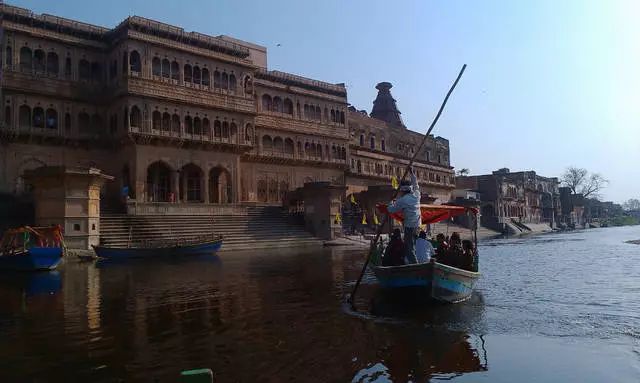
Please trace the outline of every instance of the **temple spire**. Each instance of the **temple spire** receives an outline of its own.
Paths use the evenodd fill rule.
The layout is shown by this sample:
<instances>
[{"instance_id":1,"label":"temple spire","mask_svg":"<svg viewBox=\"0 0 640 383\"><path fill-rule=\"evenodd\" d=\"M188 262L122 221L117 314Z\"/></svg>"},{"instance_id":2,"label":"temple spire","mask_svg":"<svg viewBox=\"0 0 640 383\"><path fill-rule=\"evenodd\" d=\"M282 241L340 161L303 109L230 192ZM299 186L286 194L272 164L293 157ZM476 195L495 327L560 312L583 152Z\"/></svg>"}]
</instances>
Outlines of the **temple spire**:
<instances>
[{"instance_id":1,"label":"temple spire","mask_svg":"<svg viewBox=\"0 0 640 383\"><path fill-rule=\"evenodd\" d=\"M384 121L392 126L402 127L406 129L401 118L401 114L396 105L396 100L391 96L390 89L392 88L392 84L388 82L382 82L376 85L376 89L378 89L378 94L373 103L373 108L370 115L372 117Z\"/></svg>"}]
</instances>

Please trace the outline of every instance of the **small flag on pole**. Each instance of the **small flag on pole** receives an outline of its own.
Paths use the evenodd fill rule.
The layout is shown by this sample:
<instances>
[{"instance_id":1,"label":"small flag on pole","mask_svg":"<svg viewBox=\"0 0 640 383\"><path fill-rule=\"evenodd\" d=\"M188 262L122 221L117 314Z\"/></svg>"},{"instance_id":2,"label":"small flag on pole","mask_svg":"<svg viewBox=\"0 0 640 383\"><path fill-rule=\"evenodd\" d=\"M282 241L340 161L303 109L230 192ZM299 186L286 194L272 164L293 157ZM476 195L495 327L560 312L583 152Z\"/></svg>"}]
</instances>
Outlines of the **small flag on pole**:
<instances>
[{"instance_id":1,"label":"small flag on pole","mask_svg":"<svg viewBox=\"0 0 640 383\"><path fill-rule=\"evenodd\" d=\"M365 225L367 224L366 215L367 214L363 214L362 220L362 224Z\"/></svg>"},{"instance_id":2,"label":"small flag on pole","mask_svg":"<svg viewBox=\"0 0 640 383\"><path fill-rule=\"evenodd\" d=\"M398 189L399 188L399 184L397 179L395 175L392 178L392 186L394 189Z\"/></svg>"},{"instance_id":3,"label":"small flag on pole","mask_svg":"<svg viewBox=\"0 0 640 383\"><path fill-rule=\"evenodd\" d=\"M335 220L336 223L341 223L342 221L339 213L336 213Z\"/></svg>"},{"instance_id":4,"label":"small flag on pole","mask_svg":"<svg viewBox=\"0 0 640 383\"><path fill-rule=\"evenodd\" d=\"M356 205L357 205L357 203L353 194L351 194L350 197L351 204L352 203Z\"/></svg>"},{"instance_id":5,"label":"small flag on pole","mask_svg":"<svg viewBox=\"0 0 640 383\"><path fill-rule=\"evenodd\" d=\"M376 214L374 212L373 220L374 218L374 223L375 225L379 225L380 223Z\"/></svg>"}]
</instances>

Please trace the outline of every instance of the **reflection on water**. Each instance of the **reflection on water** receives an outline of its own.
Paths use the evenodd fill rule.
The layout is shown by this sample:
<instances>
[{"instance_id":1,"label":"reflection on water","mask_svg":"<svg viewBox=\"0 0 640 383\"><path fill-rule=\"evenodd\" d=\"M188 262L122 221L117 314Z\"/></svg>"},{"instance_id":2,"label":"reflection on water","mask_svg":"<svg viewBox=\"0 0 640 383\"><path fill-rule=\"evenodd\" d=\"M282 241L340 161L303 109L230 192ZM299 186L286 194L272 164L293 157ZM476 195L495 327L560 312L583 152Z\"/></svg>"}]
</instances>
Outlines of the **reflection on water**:
<instances>
[{"instance_id":1,"label":"reflection on water","mask_svg":"<svg viewBox=\"0 0 640 383\"><path fill-rule=\"evenodd\" d=\"M526 238L514 241L498 240L482 247L481 267L484 274L472 299L460 305L422 305L420 297L391 295L379 290L371 274L365 277L357 299L357 312L344 303L363 265L362 253L333 249L305 252L283 250L227 253L222 256L148 262L67 263L57 273L0 275L0 381L175 381L182 369L212 368L216 382L263 382L304 381L335 382L419 382L454 379L464 381L634 381L640 369L640 337L637 330L640 326L637 276L640 271L640 247L622 243L637 234L623 229Z\"/></svg>"}]
</instances>

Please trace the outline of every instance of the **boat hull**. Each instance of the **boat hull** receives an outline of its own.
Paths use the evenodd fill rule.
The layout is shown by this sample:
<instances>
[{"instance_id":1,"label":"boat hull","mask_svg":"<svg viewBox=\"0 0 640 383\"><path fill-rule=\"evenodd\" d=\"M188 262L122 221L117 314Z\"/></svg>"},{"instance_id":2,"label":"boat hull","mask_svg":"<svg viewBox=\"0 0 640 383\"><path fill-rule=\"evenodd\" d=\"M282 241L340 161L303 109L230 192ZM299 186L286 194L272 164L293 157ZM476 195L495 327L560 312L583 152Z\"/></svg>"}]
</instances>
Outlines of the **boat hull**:
<instances>
[{"instance_id":1,"label":"boat hull","mask_svg":"<svg viewBox=\"0 0 640 383\"><path fill-rule=\"evenodd\" d=\"M399 266L377 266L373 267L374 274L382 287L386 289L410 288L423 287L431 298L435 300L447 303L454 303L461 302L470 298L481 273L464 270L434 262L429 263L405 265Z\"/></svg>"},{"instance_id":2,"label":"boat hull","mask_svg":"<svg viewBox=\"0 0 640 383\"><path fill-rule=\"evenodd\" d=\"M51 270L56 268L63 256L63 248L39 247L32 247L27 251L19 254L11 255L4 255L0 256L0 270L36 271L47 270Z\"/></svg>"},{"instance_id":3,"label":"boat hull","mask_svg":"<svg viewBox=\"0 0 640 383\"><path fill-rule=\"evenodd\" d=\"M92 246L96 254L99 258L113 259L153 258L168 256L174 257L181 256L211 254L217 252L222 246L222 239L198 244L176 246L157 248L113 248L97 246Z\"/></svg>"}]
</instances>

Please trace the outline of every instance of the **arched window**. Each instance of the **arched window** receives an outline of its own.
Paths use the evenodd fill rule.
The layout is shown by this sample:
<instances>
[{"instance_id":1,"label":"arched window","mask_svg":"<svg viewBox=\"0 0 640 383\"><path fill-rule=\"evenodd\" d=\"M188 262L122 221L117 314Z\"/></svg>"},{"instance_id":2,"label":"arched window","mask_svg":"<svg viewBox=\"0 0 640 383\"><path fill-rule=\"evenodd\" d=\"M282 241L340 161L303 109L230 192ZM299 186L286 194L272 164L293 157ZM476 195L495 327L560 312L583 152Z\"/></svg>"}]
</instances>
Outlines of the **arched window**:
<instances>
[{"instance_id":1,"label":"arched window","mask_svg":"<svg viewBox=\"0 0 640 383\"><path fill-rule=\"evenodd\" d=\"M194 66L193 69L193 80L194 84L201 84L202 79L201 72L200 68L198 66Z\"/></svg>"},{"instance_id":2,"label":"arched window","mask_svg":"<svg viewBox=\"0 0 640 383\"><path fill-rule=\"evenodd\" d=\"M174 80L179 81L180 79L180 67L177 61L172 61L171 66L171 79Z\"/></svg>"},{"instance_id":3,"label":"arched window","mask_svg":"<svg viewBox=\"0 0 640 383\"><path fill-rule=\"evenodd\" d=\"M223 72L221 78L221 88L224 89L228 89L228 74L225 72Z\"/></svg>"},{"instance_id":4,"label":"arched window","mask_svg":"<svg viewBox=\"0 0 640 383\"><path fill-rule=\"evenodd\" d=\"M364 134L361 134L360 137L360 146L364 146Z\"/></svg>"},{"instance_id":5,"label":"arched window","mask_svg":"<svg viewBox=\"0 0 640 383\"><path fill-rule=\"evenodd\" d=\"M235 91L237 88L237 84L235 75L233 73L229 75L229 88L231 91Z\"/></svg>"},{"instance_id":6,"label":"arched window","mask_svg":"<svg viewBox=\"0 0 640 383\"><path fill-rule=\"evenodd\" d=\"M209 119L205 117L202 122L202 134L207 137L210 137L211 135L211 128Z\"/></svg>"},{"instance_id":7,"label":"arched window","mask_svg":"<svg viewBox=\"0 0 640 383\"><path fill-rule=\"evenodd\" d=\"M292 139L288 138L286 138L284 142L284 152L289 155L292 156L293 156L294 152L294 144Z\"/></svg>"},{"instance_id":8,"label":"arched window","mask_svg":"<svg viewBox=\"0 0 640 383\"><path fill-rule=\"evenodd\" d=\"M51 75L57 75L59 72L59 62L58 55L54 52L49 52L47 55L47 73Z\"/></svg>"},{"instance_id":9,"label":"arched window","mask_svg":"<svg viewBox=\"0 0 640 383\"><path fill-rule=\"evenodd\" d=\"M161 74L163 78L170 78L171 74L171 64L169 60L165 58L165 59L162 60L161 69Z\"/></svg>"},{"instance_id":10,"label":"arched window","mask_svg":"<svg viewBox=\"0 0 640 383\"><path fill-rule=\"evenodd\" d=\"M335 144L333 144L331 148L331 154L332 158L336 159L337 157L338 159L338 156Z\"/></svg>"},{"instance_id":11,"label":"arched window","mask_svg":"<svg viewBox=\"0 0 640 383\"><path fill-rule=\"evenodd\" d=\"M71 117L70 113L65 113L64 126L65 132L70 132L71 130Z\"/></svg>"},{"instance_id":12,"label":"arched window","mask_svg":"<svg viewBox=\"0 0 640 383\"><path fill-rule=\"evenodd\" d=\"M341 158L342 160L346 160L346 150L343 146L341 149Z\"/></svg>"},{"instance_id":13,"label":"arched window","mask_svg":"<svg viewBox=\"0 0 640 383\"><path fill-rule=\"evenodd\" d=\"M64 73L66 77L71 77L72 73L71 60L70 56L65 59L65 64Z\"/></svg>"},{"instance_id":14,"label":"arched window","mask_svg":"<svg viewBox=\"0 0 640 383\"><path fill-rule=\"evenodd\" d=\"M371 149L375 149L375 137L373 136L371 137L370 138L370 147Z\"/></svg>"},{"instance_id":15,"label":"arched window","mask_svg":"<svg viewBox=\"0 0 640 383\"><path fill-rule=\"evenodd\" d=\"M273 98L273 111L281 113L283 112L283 105L282 101L280 97L277 96Z\"/></svg>"},{"instance_id":16,"label":"arched window","mask_svg":"<svg viewBox=\"0 0 640 383\"><path fill-rule=\"evenodd\" d=\"M78 69L79 75L79 79L82 80L88 81L90 79L91 75L91 68L90 64L87 60L83 59L79 61Z\"/></svg>"},{"instance_id":17,"label":"arched window","mask_svg":"<svg viewBox=\"0 0 640 383\"><path fill-rule=\"evenodd\" d=\"M329 115L328 110L326 107L324 110L324 121L327 122L329 121Z\"/></svg>"},{"instance_id":18,"label":"arched window","mask_svg":"<svg viewBox=\"0 0 640 383\"><path fill-rule=\"evenodd\" d=\"M297 118L301 119L302 118L301 113L301 108L300 103L297 103L296 107L297 117Z\"/></svg>"},{"instance_id":19,"label":"arched window","mask_svg":"<svg viewBox=\"0 0 640 383\"><path fill-rule=\"evenodd\" d=\"M33 110L33 117L32 126L38 128L44 128L45 123L45 119L44 110L40 107L35 107Z\"/></svg>"},{"instance_id":20,"label":"arched window","mask_svg":"<svg viewBox=\"0 0 640 383\"><path fill-rule=\"evenodd\" d=\"M164 112L162 116L162 130L166 132L170 132L171 130L171 116L168 112Z\"/></svg>"},{"instance_id":21,"label":"arched window","mask_svg":"<svg viewBox=\"0 0 640 383\"><path fill-rule=\"evenodd\" d=\"M45 114L46 122L46 127L49 129L57 129L58 127L58 118L57 111L51 108L50 108L46 110L46 116Z\"/></svg>"},{"instance_id":22,"label":"arched window","mask_svg":"<svg viewBox=\"0 0 640 383\"><path fill-rule=\"evenodd\" d=\"M156 110L152 114L152 128L160 131L162 122L162 117L160 112Z\"/></svg>"},{"instance_id":23,"label":"arched window","mask_svg":"<svg viewBox=\"0 0 640 383\"><path fill-rule=\"evenodd\" d=\"M381 140L381 149L382 151L386 151L385 139L383 137Z\"/></svg>"},{"instance_id":24,"label":"arched window","mask_svg":"<svg viewBox=\"0 0 640 383\"><path fill-rule=\"evenodd\" d=\"M315 109L315 116L314 116L316 120L320 121L321 119L322 114L321 113L321 108L318 106L316 106Z\"/></svg>"},{"instance_id":25,"label":"arched window","mask_svg":"<svg viewBox=\"0 0 640 383\"><path fill-rule=\"evenodd\" d=\"M7 105L5 108L5 111L4 120L7 125L10 126L12 122L12 112L11 107Z\"/></svg>"},{"instance_id":26,"label":"arched window","mask_svg":"<svg viewBox=\"0 0 640 383\"><path fill-rule=\"evenodd\" d=\"M171 120L172 132L178 134L180 133L180 119L179 115L175 114L173 114Z\"/></svg>"},{"instance_id":27,"label":"arched window","mask_svg":"<svg viewBox=\"0 0 640 383\"><path fill-rule=\"evenodd\" d=\"M222 124L222 137L225 138L229 138L230 136L229 123L226 121L225 120Z\"/></svg>"},{"instance_id":28,"label":"arched window","mask_svg":"<svg viewBox=\"0 0 640 383\"><path fill-rule=\"evenodd\" d=\"M40 49L36 49L34 52L34 58L33 62L34 66L34 69L36 73L44 73L45 71L45 55L44 51Z\"/></svg>"},{"instance_id":29,"label":"arched window","mask_svg":"<svg viewBox=\"0 0 640 383\"><path fill-rule=\"evenodd\" d=\"M136 127L136 128L140 127L141 119L141 114L140 110L137 106L133 106L131 109L129 125L132 127Z\"/></svg>"},{"instance_id":30,"label":"arched window","mask_svg":"<svg viewBox=\"0 0 640 383\"><path fill-rule=\"evenodd\" d=\"M249 143L253 142L253 130L251 124L247 124L245 128L245 141Z\"/></svg>"},{"instance_id":31,"label":"arched window","mask_svg":"<svg viewBox=\"0 0 640 383\"><path fill-rule=\"evenodd\" d=\"M92 62L94 63L91 63L91 77L93 81L100 82L102 79L102 69L100 63L96 62Z\"/></svg>"},{"instance_id":32,"label":"arched window","mask_svg":"<svg viewBox=\"0 0 640 383\"><path fill-rule=\"evenodd\" d=\"M219 120L215 120L214 125L214 137L220 138L222 136L222 132L221 123Z\"/></svg>"},{"instance_id":33,"label":"arched window","mask_svg":"<svg viewBox=\"0 0 640 383\"><path fill-rule=\"evenodd\" d=\"M200 118L196 116L193 120L193 133L196 135L201 135L202 133L202 123Z\"/></svg>"},{"instance_id":34,"label":"arched window","mask_svg":"<svg viewBox=\"0 0 640 383\"><path fill-rule=\"evenodd\" d=\"M184 125L185 133L188 134L193 134L193 122L191 116L187 115L184 119Z\"/></svg>"},{"instance_id":35,"label":"arched window","mask_svg":"<svg viewBox=\"0 0 640 383\"><path fill-rule=\"evenodd\" d=\"M292 101L288 98L285 98L283 105L283 113L291 115L293 115L293 105Z\"/></svg>"},{"instance_id":36,"label":"arched window","mask_svg":"<svg viewBox=\"0 0 640 383\"><path fill-rule=\"evenodd\" d=\"M275 137L273 141L273 149L274 153L279 155L284 154L284 142L282 138L280 137Z\"/></svg>"},{"instance_id":37,"label":"arched window","mask_svg":"<svg viewBox=\"0 0 640 383\"><path fill-rule=\"evenodd\" d=\"M152 60L152 75L155 76L161 76L162 74L162 63L159 57L154 57Z\"/></svg>"},{"instance_id":38,"label":"arched window","mask_svg":"<svg viewBox=\"0 0 640 383\"><path fill-rule=\"evenodd\" d=\"M78 131L81 133L85 133L89 132L91 123L89 114L85 112L81 112L78 116Z\"/></svg>"},{"instance_id":39,"label":"arched window","mask_svg":"<svg viewBox=\"0 0 640 383\"><path fill-rule=\"evenodd\" d=\"M336 117L335 112L332 108L331 113L331 122L335 122L336 121Z\"/></svg>"},{"instance_id":40,"label":"arched window","mask_svg":"<svg viewBox=\"0 0 640 383\"><path fill-rule=\"evenodd\" d=\"M129 59L130 69L131 72L135 72L137 73L141 72L141 60L140 55L137 51L133 50L130 55Z\"/></svg>"},{"instance_id":41,"label":"arched window","mask_svg":"<svg viewBox=\"0 0 640 383\"><path fill-rule=\"evenodd\" d=\"M272 109L272 101L271 97L267 94L264 94L262 97L262 110L265 111L271 111Z\"/></svg>"},{"instance_id":42,"label":"arched window","mask_svg":"<svg viewBox=\"0 0 640 383\"><path fill-rule=\"evenodd\" d=\"M30 107L26 105L22 105L19 109L19 126L22 127L29 127L31 124L31 111Z\"/></svg>"},{"instance_id":43,"label":"arched window","mask_svg":"<svg viewBox=\"0 0 640 383\"><path fill-rule=\"evenodd\" d=\"M310 117L310 109L308 104L304 104L304 115L306 119L309 119Z\"/></svg>"},{"instance_id":44,"label":"arched window","mask_svg":"<svg viewBox=\"0 0 640 383\"><path fill-rule=\"evenodd\" d=\"M233 121L230 125L230 136L234 142L236 141L235 138L237 134L238 131L237 126Z\"/></svg>"},{"instance_id":45,"label":"arched window","mask_svg":"<svg viewBox=\"0 0 640 383\"><path fill-rule=\"evenodd\" d=\"M362 165L361 160L357 160L357 172L361 173L362 171Z\"/></svg>"},{"instance_id":46,"label":"arched window","mask_svg":"<svg viewBox=\"0 0 640 383\"><path fill-rule=\"evenodd\" d=\"M344 111L341 111L340 114L340 122L341 124L345 124L345 115Z\"/></svg>"},{"instance_id":47,"label":"arched window","mask_svg":"<svg viewBox=\"0 0 640 383\"><path fill-rule=\"evenodd\" d=\"M215 89L219 89L221 86L221 75L219 71L215 69L214 74L214 87Z\"/></svg>"},{"instance_id":48,"label":"arched window","mask_svg":"<svg viewBox=\"0 0 640 383\"><path fill-rule=\"evenodd\" d=\"M208 69L207 68L203 68L202 71L202 85L209 87L210 85L210 74Z\"/></svg>"},{"instance_id":49,"label":"arched window","mask_svg":"<svg viewBox=\"0 0 640 383\"><path fill-rule=\"evenodd\" d=\"M23 71L31 71L32 69L32 59L33 61L32 52L28 47L22 47L20 50L20 57L19 55L20 63L20 69Z\"/></svg>"},{"instance_id":50,"label":"arched window","mask_svg":"<svg viewBox=\"0 0 640 383\"><path fill-rule=\"evenodd\" d=\"M6 66L10 67L13 63L12 62L12 48L9 46L7 46L5 52L5 62Z\"/></svg>"},{"instance_id":51,"label":"arched window","mask_svg":"<svg viewBox=\"0 0 640 383\"><path fill-rule=\"evenodd\" d=\"M184 67L184 82L187 83L191 83L192 81L192 69L191 65L187 64Z\"/></svg>"},{"instance_id":52,"label":"arched window","mask_svg":"<svg viewBox=\"0 0 640 383\"><path fill-rule=\"evenodd\" d=\"M273 142L270 136L266 135L264 136L263 137L262 142L263 152L269 154L273 153Z\"/></svg>"}]
</instances>

